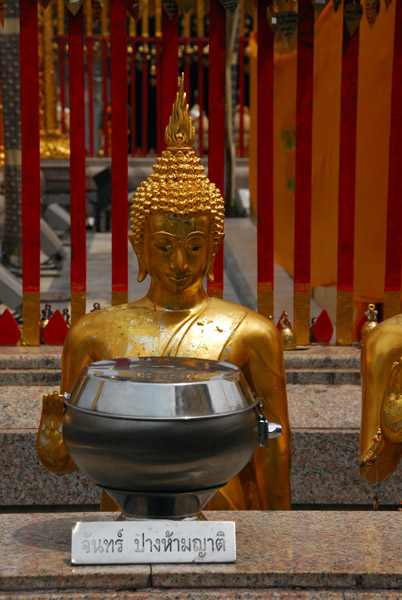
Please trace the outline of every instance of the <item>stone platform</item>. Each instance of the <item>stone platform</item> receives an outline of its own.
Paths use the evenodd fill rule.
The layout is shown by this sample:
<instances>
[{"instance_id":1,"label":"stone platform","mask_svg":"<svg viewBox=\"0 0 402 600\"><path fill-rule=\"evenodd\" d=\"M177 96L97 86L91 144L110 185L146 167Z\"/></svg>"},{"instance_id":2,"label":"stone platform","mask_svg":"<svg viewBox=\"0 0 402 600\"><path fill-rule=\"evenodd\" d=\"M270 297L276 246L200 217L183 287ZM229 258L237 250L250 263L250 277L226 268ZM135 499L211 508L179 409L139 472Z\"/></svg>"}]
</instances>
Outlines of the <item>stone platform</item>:
<instances>
[{"instance_id":1,"label":"stone platform","mask_svg":"<svg viewBox=\"0 0 402 600\"><path fill-rule=\"evenodd\" d=\"M292 469L291 473L292 499L295 508L362 506L371 507L376 489L360 480L358 466L361 391L359 369L360 354L358 349L329 346L313 346L309 348L286 353L285 360L288 382L289 413L292 430ZM0 482L0 503L6 511L18 506L93 505L99 501L99 490L79 473L61 476L50 473L39 463L36 450L36 435L41 413L42 394L59 388L61 348L43 346L35 348L1 348L0 355L0 466L2 476ZM397 476L379 487L380 505L397 506L402 494Z\"/></svg>"},{"instance_id":2,"label":"stone platform","mask_svg":"<svg viewBox=\"0 0 402 600\"><path fill-rule=\"evenodd\" d=\"M71 527L78 520L115 520L116 513L84 513L80 515L60 514L0 515L0 600L12 598L16 600L62 600L139 599L161 598L171 600L223 598L237 600L256 599L347 600L396 599L401 597L402 577L402 557L400 551L400 513L355 512L206 512L208 519L236 521L237 559L235 564L71 566L70 559Z\"/></svg>"}]
</instances>

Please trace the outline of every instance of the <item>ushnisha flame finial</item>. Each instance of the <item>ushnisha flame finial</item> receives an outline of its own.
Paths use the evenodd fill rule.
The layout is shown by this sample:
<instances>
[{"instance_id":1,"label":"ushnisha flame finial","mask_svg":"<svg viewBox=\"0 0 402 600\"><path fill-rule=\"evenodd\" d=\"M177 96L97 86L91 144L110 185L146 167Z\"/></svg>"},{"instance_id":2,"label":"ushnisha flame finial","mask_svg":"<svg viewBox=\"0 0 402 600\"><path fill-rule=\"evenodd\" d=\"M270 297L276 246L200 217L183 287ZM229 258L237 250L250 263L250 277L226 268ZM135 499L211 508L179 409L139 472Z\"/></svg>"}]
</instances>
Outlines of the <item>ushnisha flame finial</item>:
<instances>
[{"instance_id":1,"label":"ushnisha flame finial","mask_svg":"<svg viewBox=\"0 0 402 600\"><path fill-rule=\"evenodd\" d=\"M184 73L182 73L178 83L178 90L175 101L172 108L172 113L165 131L165 140L168 150L176 150L191 149L195 141L195 131L189 112L189 107L186 101L186 94L184 91Z\"/></svg>"}]
</instances>

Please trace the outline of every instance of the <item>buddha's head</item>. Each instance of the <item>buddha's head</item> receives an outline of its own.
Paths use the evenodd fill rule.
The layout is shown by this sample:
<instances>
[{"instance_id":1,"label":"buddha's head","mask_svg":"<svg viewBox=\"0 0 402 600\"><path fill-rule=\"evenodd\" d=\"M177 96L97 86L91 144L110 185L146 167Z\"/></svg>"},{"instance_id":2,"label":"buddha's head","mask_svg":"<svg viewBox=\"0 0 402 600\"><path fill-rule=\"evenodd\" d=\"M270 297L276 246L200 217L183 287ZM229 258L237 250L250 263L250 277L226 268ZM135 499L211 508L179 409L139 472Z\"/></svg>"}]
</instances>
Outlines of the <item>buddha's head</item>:
<instances>
[{"instance_id":1,"label":"buddha's head","mask_svg":"<svg viewBox=\"0 0 402 600\"><path fill-rule=\"evenodd\" d=\"M198 285L206 275L213 282L213 262L224 236L223 230L224 220L224 201L218 189L206 176L202 166L192 147L195 139L195 133L188 111L184 89L184 80L182 76L170 120L165 133L166 149L153 167L153 172L137 189L132 198L130 217L130 226L133 233L129 236L138 260L139 270L138 280L143 281L149 272L152 279L171 291L183 291L193 285Z\"/></svg>"}]
</instances>

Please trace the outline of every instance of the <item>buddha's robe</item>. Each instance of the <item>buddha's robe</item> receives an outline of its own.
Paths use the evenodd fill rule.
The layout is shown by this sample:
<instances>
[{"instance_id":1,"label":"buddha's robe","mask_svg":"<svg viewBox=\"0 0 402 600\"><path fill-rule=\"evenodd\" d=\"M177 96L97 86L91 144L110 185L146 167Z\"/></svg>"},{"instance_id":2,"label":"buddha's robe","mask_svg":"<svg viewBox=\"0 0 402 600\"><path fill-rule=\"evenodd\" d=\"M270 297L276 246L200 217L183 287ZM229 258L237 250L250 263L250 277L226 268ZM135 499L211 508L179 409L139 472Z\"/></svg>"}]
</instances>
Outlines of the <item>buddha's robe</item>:
<instances>
[{"instance_id":1,"label":"buddha's robe","mask_svg":"<svg viewBox=\"0 0 402 600\"><path fill-rule=\"evenodd\" d=\"M290 433L287 406L285 374L280 334L272 323L247 308L222 300L211 298L193 310L176 311L161 309L145 298L143 300L90 313L81 318L69 332L63 349L61 391L70 392L81 370L86 364L99 360L123 357L150 356L174 356L221 360L237 365L243 372L252 390L263 400L265 416L268 420L280 423L284 429L282 437L271 441L268 453L265 447L258 448L253 459L247 467L213 498L207 507L214 509L290 509Z\"/></svg>"}]
</instances>

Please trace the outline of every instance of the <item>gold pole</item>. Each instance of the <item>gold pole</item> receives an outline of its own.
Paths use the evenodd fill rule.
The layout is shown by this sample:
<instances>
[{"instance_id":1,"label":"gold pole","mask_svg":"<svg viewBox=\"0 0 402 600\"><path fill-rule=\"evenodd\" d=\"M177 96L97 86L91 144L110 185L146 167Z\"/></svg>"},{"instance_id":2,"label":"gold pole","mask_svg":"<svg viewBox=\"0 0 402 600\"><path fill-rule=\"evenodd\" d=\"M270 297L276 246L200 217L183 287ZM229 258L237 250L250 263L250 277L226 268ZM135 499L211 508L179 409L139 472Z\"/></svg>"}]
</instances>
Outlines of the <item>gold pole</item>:
<instances>
[{"instance_id":1,"label":"gold pole","mask_svg":"<svg viewBox=\"0 0 402 600\"><path fill-rule=\"evenodd\" d=\"M183 15L183 33L184 37L190 37L190 31L191 17L191 13L189 12L184 12Z\"/></svg>"},{"instance_id":2,"label":"gold pole","mask_svg":"<svg viewBox=\"0 0 402 600\"><path fill-rule=\"evenodd\" d=\"M57 31L58 35L64 35L64 11L65 9L63 0L57 0Z\"/></svg>"},{"instance_id":3,"label":"gold pole","mask_svg":"<svg viewBox=\"0 0 402 600\"><path fill-rule=\"evenodd\" d=\"M197 37L199 38L203 38L204 36L204 0L197 0Z\"/></svg>"},{"instance_id":4,"label":"gold pole","mask_svg":"<svg viewBox=\"0 0 402 600\"><path fill-rule=\"evenodd\" d=\"M85 0L84 5L85 22L86 30L86 35L88 36L92 36L93 34L92 10L92 7L91 0Z\"/></svg>"},{"instance_id":5,"label":"gold pole","mask_svg":"<svg viewBox=\"0 0 402 600\"><path fill-rule=\"evenodd\" d=\"M141 33L142 37L149 37L149 5L147 1L144 6L143 11L141 23Z\"/></svg>"},{"instance_id":6,"label":"gold pole","mask_svg":"<svg viewBox=\"0 0 402 600\"><path fill-rule=\"evenodd\" d=\"M136 22L134 18L130 15L129 16L129 37L131 38L136 36Z\"/></svg>"},{"instance_id":7,"label":"gold pole","mask_svg":"<svg viewBox=\"0 0 402 600\"><path fill-rule=\"evenodd\" d=\"M69 139L60 132L57 121L57 100L56 81L54 64L53 41L52 5L49 5L47 9L38 4L38 49L39 71L40 113L40 154L41 158L51 158L64 159L68 158L70 154ZM58 31L62 31L62 24L60 21L60 14L58 11L58 21L57 23Z\"/></svg>"},{"instance_id":8,"label":"gold pole","mask_svg":"<svg viewBox=\"0 0 402 600\"><path fill-rule=\"evenodd\" d=\"M155 37L162 37L162 0L155 0Z\"/></svg>"}]
</instances>

